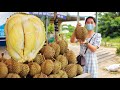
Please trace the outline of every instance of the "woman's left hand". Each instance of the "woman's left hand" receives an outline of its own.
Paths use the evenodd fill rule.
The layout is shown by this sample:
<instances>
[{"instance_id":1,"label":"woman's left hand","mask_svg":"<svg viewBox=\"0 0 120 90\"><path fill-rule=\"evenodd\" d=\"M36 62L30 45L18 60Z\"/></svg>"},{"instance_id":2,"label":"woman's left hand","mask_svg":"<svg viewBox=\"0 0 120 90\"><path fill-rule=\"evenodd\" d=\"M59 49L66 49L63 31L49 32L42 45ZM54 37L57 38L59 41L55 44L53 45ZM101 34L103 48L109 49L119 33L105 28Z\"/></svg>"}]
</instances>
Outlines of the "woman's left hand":
<instances>
[{"instance_id":1,"label":"woman's left hand","mask_svg":"<svg viewBox=\"0 0 120 90\"><path fill-rule=\"evenodd\" d=\"M85 44L86 41L79 40L80 44Z\"/></svg>"}]
</instances>

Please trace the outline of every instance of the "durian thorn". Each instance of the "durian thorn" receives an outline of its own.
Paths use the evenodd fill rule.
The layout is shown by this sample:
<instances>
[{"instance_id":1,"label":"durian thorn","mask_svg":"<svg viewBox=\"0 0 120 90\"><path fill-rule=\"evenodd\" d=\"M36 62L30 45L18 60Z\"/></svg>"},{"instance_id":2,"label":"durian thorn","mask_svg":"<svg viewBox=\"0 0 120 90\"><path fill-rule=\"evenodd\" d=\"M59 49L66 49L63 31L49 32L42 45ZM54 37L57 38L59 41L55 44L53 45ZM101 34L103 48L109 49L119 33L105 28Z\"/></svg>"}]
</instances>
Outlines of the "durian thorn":
<instances>
[{"instance_id":1,"label":"durian thorn","mask_svg":"<svg viewBox=\"0 0 120 90\"><path fill-rule=\"evenodd\" d=\"M62 55L65 56L65 53Z\"/></svg>"},{"instance_id":2,"label":"durian thorn","mask_svg":"<svg viewBox=\"0 0 120 90\"><path fill-rule=\"evenodd\" d=\"M58 32L55 32L55 42L58 42Z\"/></svg>"},{"instance_id":3,"label":"durian thorn","mask_svg":"<svg viewBox=\"0 0 120 90\"><path fill-rule=\"evenodd\" d=\"M52 57L52 58L54 61L57 60Z\"/></svg>"},{"instance_id":4,"label":"durian thorn","mask_svg":"<svg viewBox=\"0 0 120 90\"><path fill-rule=\"evenodd\" d=\"M1 54L1 55L3 59L4 54L3 51Z\"/></svg>"},{"instance_id":5,"label":"durian thorn","mask_svg":"<svg viewBox=\"0 0 120 90\"><path fill-rule=\"evenodd\" d=\"M42 56L45 61L45 56L43 54Z\"/></svg>"},{"instance_id":6,"label":"durian thorn","mask_svg":"<svg viewBox=\"0 0 120 90\"><path fill-rule=\"evenodd\" d=\"M43 55L42 55L44 60L45 60L45 56Z\"/></svg>"}]
</instances>

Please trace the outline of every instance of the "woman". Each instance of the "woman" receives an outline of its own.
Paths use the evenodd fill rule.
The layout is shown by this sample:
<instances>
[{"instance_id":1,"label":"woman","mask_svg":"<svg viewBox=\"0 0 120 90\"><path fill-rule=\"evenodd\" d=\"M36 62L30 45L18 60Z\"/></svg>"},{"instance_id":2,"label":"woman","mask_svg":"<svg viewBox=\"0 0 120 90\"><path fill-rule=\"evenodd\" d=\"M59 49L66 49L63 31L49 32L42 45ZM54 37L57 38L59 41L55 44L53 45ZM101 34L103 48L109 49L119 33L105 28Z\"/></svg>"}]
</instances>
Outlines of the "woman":
<instances>
[{"instance_id":1,"label":"woman","mask_svg":"<svg viewBox=\"0 0 120 90\"><path fill-rule=\"evenodd\" d=\"M101 39L101 35L100 33L96 33L95 34L94 29L96 25L96 21L95 18L90 16L91 17L87 17L85 21L85 26L88 31L88 34L86 39L83 43L83 41L79 40L80 44L80 54L83 54L85 52L86 48L88 48L85 54L86 63L85 64L84 69L84 73L90 73L93 78L98 78L98 63L96 53L95 53L98 48L100 47L101 41L102 37ZM71 44L72 43L76 42L76 38L74 32L73 32L72 36L70 42L71 40ZM79 23L78 22L77 27L79 27L82 25ZM89 43L90 38L91 40Z\"/></svg>"}]
</instances>

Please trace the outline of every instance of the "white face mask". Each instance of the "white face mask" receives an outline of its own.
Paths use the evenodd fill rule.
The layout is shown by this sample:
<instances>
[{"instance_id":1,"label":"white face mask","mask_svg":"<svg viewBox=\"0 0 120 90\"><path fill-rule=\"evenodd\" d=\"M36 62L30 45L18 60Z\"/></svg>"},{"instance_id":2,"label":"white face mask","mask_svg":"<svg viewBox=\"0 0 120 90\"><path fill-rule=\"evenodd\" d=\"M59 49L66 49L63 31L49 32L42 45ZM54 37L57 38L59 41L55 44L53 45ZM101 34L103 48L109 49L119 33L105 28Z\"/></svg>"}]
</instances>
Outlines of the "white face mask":
<instances>
[{"instance_id":1,"label":"white face mask","mask_svg":"<svg viewBox=\"0 0 120 90\"><path fill-rule=\"evenodd\" d=\"M92 24L87 24L84 26L88 29L86 30L93 30L94 29L94 25Z\"/></svg>"}]
</instances>

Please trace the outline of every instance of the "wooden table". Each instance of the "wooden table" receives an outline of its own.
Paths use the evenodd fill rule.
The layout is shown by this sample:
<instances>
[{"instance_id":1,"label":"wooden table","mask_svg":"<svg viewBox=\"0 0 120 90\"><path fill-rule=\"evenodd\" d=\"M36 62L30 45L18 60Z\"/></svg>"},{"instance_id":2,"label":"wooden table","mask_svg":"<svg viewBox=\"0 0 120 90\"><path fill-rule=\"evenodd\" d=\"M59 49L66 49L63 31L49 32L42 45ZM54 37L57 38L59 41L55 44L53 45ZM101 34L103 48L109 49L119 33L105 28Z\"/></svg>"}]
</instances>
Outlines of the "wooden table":
<instances>
[{"instance_id":1,"label":"wooden table","mask_svg":"<svg viewBox=\"0 0 120 90\"><path fill-rule=\"evenodd\" d=\"M86 73L82 74L78 76L74 77L75 78L92 78L90 74L89 73Z\"/></svg>"}]
</instances>

